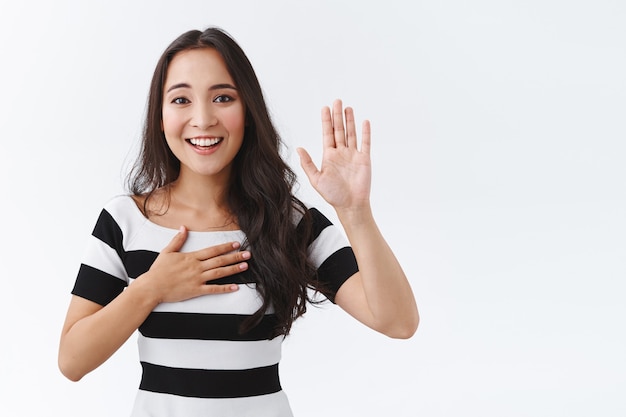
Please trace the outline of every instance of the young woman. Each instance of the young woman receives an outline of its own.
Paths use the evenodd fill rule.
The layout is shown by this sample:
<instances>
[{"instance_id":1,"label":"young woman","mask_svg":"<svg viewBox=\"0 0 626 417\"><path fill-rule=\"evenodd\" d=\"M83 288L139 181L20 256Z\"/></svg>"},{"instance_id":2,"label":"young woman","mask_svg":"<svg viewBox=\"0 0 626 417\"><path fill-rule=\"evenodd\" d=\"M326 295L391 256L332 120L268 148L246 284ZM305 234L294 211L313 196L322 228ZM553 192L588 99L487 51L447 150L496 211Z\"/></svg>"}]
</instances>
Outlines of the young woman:
<instances>
[{"instance_id":1,"label":"young woman","mask_svg":"<svg viewBox=\"0 0 626 417\"><path fill-rule=\"evenodd\" d=\"M292 416L277 375L281 343L295 320L305 312L312 290L320 292L362 323L390 337L407 338L415 333L419 318L411 288L401 268L377 227L370 209L370 124L364 121L359 149L353 111L338 101L322 111L324 157L319 171L306 151L298 148L301 164L313 186L335 210L350 242L316 209L307 207L291 193L296 176L279 155L281 140L270 120L258 80L245 54L230 36L217 28L184 33L167 48L158 62L151 85L141 153L129 179L131 194L112 198L102 211L90 239L75 284L60 341L59 366L64 375L75 382L107 360L136 330L143 373L132 416Z\"/></svg>"}]
</instances>

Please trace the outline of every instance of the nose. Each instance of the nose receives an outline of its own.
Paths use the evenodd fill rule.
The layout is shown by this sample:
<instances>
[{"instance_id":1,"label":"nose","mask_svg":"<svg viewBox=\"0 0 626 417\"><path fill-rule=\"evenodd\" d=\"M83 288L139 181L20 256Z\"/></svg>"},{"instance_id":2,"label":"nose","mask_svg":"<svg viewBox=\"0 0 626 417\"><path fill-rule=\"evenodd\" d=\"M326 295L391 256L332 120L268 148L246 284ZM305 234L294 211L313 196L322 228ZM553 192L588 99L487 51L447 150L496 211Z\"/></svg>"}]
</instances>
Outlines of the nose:
<instances>
[{"instance_id":1,"label":"nose","mask_svg":"<svg viewBox=\"0 0 626 417\"><path fill-rule=\"evenodd\" d=\"M202 130L205 130L217 124L218 120L215 114L214 110L210 104L199 103L195 105L192 119L190 120L191 126L198 128Z\"/></svg>"}]
</instances>

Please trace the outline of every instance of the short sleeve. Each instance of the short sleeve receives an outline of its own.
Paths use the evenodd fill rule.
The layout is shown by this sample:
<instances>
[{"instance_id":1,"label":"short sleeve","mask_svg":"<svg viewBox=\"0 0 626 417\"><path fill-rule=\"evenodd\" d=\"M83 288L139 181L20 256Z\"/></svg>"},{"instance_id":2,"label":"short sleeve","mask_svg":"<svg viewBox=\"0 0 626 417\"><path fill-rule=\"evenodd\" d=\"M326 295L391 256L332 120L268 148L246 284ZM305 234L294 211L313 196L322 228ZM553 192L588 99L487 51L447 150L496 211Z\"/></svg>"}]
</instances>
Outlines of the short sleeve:
<instances>
[{"instance_id":1,"label":"short sleeve","mask_svg":"<svg viewBox=\"0 0 626 417\"><path fill-rule=\"evenodd\" d=\"M122 245L123 237L121 229L108 211L104 208L100 214L93 231L86 244L82 262L71 294L73 294L105 306L121 293L128 284L129 278L123 263L124 250Z\"/></svg>"},{"instance_id":2,"label":"short sleeve","mask_svg":"<svg viewBox=\"0 0 626 417\"><path fill-rule=\"evenodd\" d=\"M308 248L308 253L309 261L317 270L317 279L320 285L320 290L330 301L334 303L334 297L341 285L358 271L358 265L353 251L346 238L337 227L332 224L331 221L315 208L308 209L312 219L312 229L311 242Z\"/></svg>"}]
</instances>

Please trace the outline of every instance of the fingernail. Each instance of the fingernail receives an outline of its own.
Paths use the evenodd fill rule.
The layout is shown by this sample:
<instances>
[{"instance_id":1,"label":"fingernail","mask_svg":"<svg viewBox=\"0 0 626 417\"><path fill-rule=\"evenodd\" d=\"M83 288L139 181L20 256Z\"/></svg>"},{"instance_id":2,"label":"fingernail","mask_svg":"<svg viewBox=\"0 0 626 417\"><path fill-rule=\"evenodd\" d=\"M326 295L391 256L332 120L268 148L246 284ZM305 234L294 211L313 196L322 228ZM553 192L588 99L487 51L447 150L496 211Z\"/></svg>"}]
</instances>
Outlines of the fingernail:
<instances>
[{"instance_id":1,"label":"fingernail","mask_svg":"<svg viewBox=\"0 0 626 417\"><path fill-rule=\"evenodd\" d=\"M240 243L238 242L233 242L232 247L236 249L240 247Z\"/></svg>"},{"instance_id":2,"label":"fingernail","mask_svg":"<svg viewBox=\"0 0 626 417\"><path fill-rule=\"evenodd\" d=\"M179 228L179 232L182 233L185 231L185 227L181 225Z\"/></svg>"},{"instance_id":3,"label":"fingernail","mask_svg":"<svg viewBox=\"0 0 626 417\"><path fill-rule=\"evenodd\" d=\"M230 290L233 291L235 291L239 289L239 286L235 284L234 284L230 286Z\"/></svg>"},{"instance_id":4,"label":"fingernail","mask_svg":"<svg viewBox=\"0 0 626 417\"><path fill-rule=\"evenodd\" d=\"M243 270L247 269L248 265L248 264L244 262L244 263L239 264L239 268L242 270Z\"/></svg>"},{"instance_id":5,"label":"fingernail","mask_svg":"<svg viewBox=\"0 0 626 417\"><path fill-rule=\"evenodd\" d=\"M246 251L245 251L241 253L242 258L245 259L249 259L250 257L250 252Z\"/></svg>"}]
</instances>

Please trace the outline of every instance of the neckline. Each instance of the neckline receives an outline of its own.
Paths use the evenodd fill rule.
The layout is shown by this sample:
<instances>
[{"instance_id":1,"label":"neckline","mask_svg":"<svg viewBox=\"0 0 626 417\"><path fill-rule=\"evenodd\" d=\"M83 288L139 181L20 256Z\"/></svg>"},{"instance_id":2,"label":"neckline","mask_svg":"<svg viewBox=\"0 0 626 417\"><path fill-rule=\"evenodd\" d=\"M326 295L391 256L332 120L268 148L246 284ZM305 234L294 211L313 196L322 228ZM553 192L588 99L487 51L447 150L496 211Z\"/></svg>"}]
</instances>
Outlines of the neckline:
<instances>
[{"instance_id":1,"label":"neckline","mask_svg":"<svg viewBox=\"0 0 626 417\"><path fill-rule=\"evenodd\" d=\"M132 205L134 213L142 218L147 225L153 228L158 229L172 233L178 233L180 230L158 224L154 222L144 215L144 214L141 210L137 205L134 199L131 195L125 195L130 205ZM210 234L221 233L219 234L230 233L239 234L243 233L241 229L227 230L215 230L197 231L188 229L187 232L191 234Z\"/></svg>"}]
</instances>

